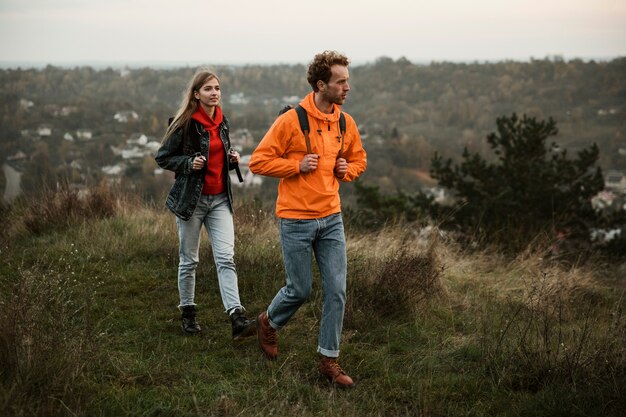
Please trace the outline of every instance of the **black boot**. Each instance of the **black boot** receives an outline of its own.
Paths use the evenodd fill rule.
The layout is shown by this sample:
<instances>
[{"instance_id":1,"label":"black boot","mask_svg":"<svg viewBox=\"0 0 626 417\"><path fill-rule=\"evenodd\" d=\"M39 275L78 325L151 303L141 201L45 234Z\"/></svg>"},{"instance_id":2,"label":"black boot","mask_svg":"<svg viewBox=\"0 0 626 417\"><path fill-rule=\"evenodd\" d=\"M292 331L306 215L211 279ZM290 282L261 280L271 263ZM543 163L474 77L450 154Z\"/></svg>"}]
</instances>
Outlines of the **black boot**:
<instances>
[{"instance_id":1,"label":"black boot","mask_svg":"<svg viewBox=\"0 0 626 417\"><path fill-rule=\"evenodd\" d=\"M194 334L198 333L202 330L196 321L196 310L195 306L191 305L192 306L183 306L181 309L182 313L181 317L182 323L182 330L189 334Z\"/></svg>"},{"instance_id":2,"label":"black boot","mask_svg":"<svg viewBox=\"0 0 626 417\"><path fill-rule=\"evenodd\" d=\"M232 326L232 338L236 341L256 334L256 324L255 320L250 320L245 316L242 308L236 308L230 311L230 318Z\"/></svg>"}]
</instances>

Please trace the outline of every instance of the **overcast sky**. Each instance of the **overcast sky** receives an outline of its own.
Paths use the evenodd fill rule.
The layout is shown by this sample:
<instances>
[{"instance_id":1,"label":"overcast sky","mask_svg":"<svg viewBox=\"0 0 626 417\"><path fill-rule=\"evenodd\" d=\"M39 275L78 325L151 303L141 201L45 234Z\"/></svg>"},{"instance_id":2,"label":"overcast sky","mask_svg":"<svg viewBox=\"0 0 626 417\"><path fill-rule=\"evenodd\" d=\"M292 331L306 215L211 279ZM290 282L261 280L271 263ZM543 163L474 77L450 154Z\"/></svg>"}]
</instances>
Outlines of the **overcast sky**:
<instances>
[{"instance_id":1,"label":"overcast sky","mask_svg":"<svg viewBox=\"0 0 626 417\"><path fill-rule=\"evenodd\" d=\"M244 63L308 63L315 53L328 49L340 50L356 62L370 62L381 56L396 58L404 57L414 62L448 61L523 60L559 55L565 58L608 59L626 55L626 0L334 0L283 1L267 0L0 0L0 61L60 64L82 62L123 63L170 63L178 65Z\"/></svg>"}]
</instances>

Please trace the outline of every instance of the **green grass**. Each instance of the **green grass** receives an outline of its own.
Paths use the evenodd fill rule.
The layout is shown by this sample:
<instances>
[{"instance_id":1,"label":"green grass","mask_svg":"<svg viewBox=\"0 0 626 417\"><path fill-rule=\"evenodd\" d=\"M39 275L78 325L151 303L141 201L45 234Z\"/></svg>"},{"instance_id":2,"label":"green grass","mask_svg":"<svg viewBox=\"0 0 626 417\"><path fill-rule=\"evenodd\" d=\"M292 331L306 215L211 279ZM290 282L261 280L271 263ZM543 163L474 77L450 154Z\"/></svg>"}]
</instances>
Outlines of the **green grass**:
<instances>
[{"instance_id":1,"label":"green grass","mask_svg":"<svg viewBox=\"0 0 626 417\"><path fill-rule=\"evenodd\" d=\"M173 214L134 203L116 202L115 210L95 211L74 201L75 211L68 219L47 209L48 218L33 220L31 209L17 208L7 213L0 251L0 414L4 416L290 416L294 415L321 416L618 416L626 406L626 327L623 277L619 277L617 266L601 265L574 268L554 265L531 255L510 261L489 253L464 254L451 243L435 239L423 245L398 225L369 236L351 232L348 237L348 300L342 343L341 365L358 383L354 390L336 390L317 376L317 338L322 299L318 279L310 299L279 334L279 360L266 361L253 340L234 345L230 338L230 324L223 310L208 241L203 238L196 296L203 333L188 337L180 330L176 281L177 243ZM252 316L265 308L284 281L277 229L272 214L244 204L236 212L237 239L236 252L241 298Z\"/></svg>"}]
</instances>

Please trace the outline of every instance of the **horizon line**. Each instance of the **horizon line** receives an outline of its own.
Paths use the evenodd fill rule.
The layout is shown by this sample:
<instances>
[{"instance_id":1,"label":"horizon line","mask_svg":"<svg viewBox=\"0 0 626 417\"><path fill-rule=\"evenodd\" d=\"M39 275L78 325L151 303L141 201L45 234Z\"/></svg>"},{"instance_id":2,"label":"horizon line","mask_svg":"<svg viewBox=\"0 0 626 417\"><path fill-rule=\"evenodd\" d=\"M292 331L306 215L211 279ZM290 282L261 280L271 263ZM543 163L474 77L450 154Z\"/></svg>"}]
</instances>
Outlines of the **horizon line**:
<instances>
[{"instance_id":1,"label":"horizon line","mask_svg":"<svg viewBox=\"0 0 626 417\"><path fill-rule=\"evenodd\" d=\"M105 60L89 59L79 60L75 59L59 60L0 60L0 68L5 69L40 69L48 66L61 67L128 68L139 68L152 67L164 69L169 68L195 67L196 66L207 65L207 61L195 60L160 60L156 59L134 60ZM575 57L566 57L560 54L550 54L540 58L532 56L524 59L517 58L469 59L410 59L405 57L393 58L385 55L369 60L355 59L351 60L352 66L358 66L372 64L382 59L389 59L396 61L403 59L417 65L426 65L434 63L473 63L528 62L535 60L557 60L570 61L575 60L604 62L622 58L626 55ZM228 61L216 62L210 65L223 66L261 66L284 65L307 65L307 62L292 60L238 61Z\"/></svg>"}]
</instances>

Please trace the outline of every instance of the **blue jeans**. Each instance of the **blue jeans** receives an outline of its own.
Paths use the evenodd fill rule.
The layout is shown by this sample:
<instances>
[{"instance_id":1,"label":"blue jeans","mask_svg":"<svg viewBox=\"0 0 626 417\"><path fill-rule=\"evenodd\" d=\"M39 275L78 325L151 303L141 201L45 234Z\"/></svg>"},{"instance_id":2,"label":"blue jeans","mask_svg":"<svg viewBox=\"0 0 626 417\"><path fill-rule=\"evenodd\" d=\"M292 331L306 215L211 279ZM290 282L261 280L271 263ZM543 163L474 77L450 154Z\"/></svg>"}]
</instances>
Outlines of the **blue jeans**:
<instances>
[{"instance_id":1,"label":"blue jeans","mask_svg":"<svg viewBox=\"0 0 626 417\"><path fill-rule=\"evenodd\" d=\"M203 224L211 241L213 255L216 267L221 296L226 312L241 305L239 296L237 276L234 260L234 232L233 217L228 198L226 192L218 195L202 195L199 200L191 218L187 222L176 217L180 244L179 249L178 285L180 300L179 307L195 305L194 299L196 275L195 271L199 261L200 233Z\"/></svg>"},{"instance_id":2,"label":"blue jeans","mask_svg":"<svg viewBox=\"0 0 626 417\"><path fill-rule=\"evenodd\" d=\"M286 285L279 290L268 308L268 314L272 328L279 329L285 325L299 308L309 297L312 285L312 253L314 253L321 275L323 294L323 305L318 344L318 352L329 357L338 357L346 299L346 280L347 268L345 234L341 214L335 214L324 218L307 220L280 219L280 233L286 277Z\"/></svg>"}]
</instances>

